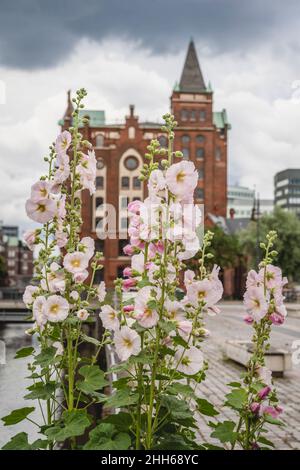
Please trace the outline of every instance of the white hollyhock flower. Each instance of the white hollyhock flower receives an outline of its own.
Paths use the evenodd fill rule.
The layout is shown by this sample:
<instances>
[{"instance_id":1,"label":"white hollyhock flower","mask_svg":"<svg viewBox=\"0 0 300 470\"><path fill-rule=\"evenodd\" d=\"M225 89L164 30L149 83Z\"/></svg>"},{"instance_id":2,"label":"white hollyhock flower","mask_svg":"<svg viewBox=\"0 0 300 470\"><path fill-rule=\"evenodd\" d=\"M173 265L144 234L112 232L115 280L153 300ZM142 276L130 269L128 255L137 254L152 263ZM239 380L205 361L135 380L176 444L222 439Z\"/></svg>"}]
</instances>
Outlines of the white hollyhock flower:
<instances>
[{"instance_id":1,"label":"white hollyhock flower","mask_svg":"<svg viewBox=\"0 0 300 470\"><path fill-rule=\"evenodd\" d=\"M117 316L117 312L109 305L106 305L102 306L101 311L99 314L99 316L101 320L104 327L104 328L115 331L119 328L120 324Z\"/></svg>"},{"instance_id":2,"label":"white hollyhock flower","mask_svg":"<svg viewBox=\"0 0 300 470\"><path fill-rule=\"evenodd\" d=\"M57 322L65 320L67 318L69 311L69 305L66 299L63 297L56 295L50 295L45 303L44 309L44 313L47 319L52 322Z\"/></svg>"},{"instance_id":3,"label":"white hollyhock flower","mask_svg":"<svg viewBox=\"0 0 300 470\"><path fill-rule=\"evenodd\" d=\"M203 355L201 351L195 347L191 345L190 349L184 350L183 346L177 350L174 357L175 359L175 363L177 366L177 370L187 375L194 375L199 372L202 368L204 363Z\"/></svg>"},{"instance_id":4,"label":"white hollyhock flower","mask_svg":"<svg viewBox=\"0 0 300 470\"><path fill-rule=\"evenodd\" d=\"M77 316L78 318L83 321L87 320L87 319L89 316L89 312L85 309L80 309L79 311L78 309Z\"/></svg>"},{"instance_id":5,"label":"white hollyhock flower","mask_svg":"<svg viewBox=\"0 0 300 470\"><path fill-rule=\"evenodd\" d=\"M121 361L125 361L132 355L138 355L141 350L141 339L137 332L127 326L124 326L114 334L114 341L116 352Z\"/></svg>"},{"instance_id":6,"label":"white hollyhock flower","mask_svg":"<svg viewBox=\"0 0 300 470\"><path fill-rule=\"evenodd\" d=\"M73 290L70 294L70 296L73 301L77 301L79 298L79 294L78 292L74 290L74 292Z\"/></svg>"},{"instance_id":7,"label":"white hollyhock flower","mask_svg":"<svg viewBox=\"0 0 300 470\"><path fill-rule=\"evenodd\" d=\"M97 295L99 302L103 302L105 298L106 294L106 289L104 281L101 281L97 289Z\"/></svg>"},{"instance_id":8,"label":"white hollyhock flower","mask_svg":"<svg viewBox=\"0 0 300 470\"><path fill-rule=\"evenodd\" d=\"M43 296L39 296L34 300L33 305L33 316L35 320L38 327L41 327L46 324L47 320L47 318L44 313L44 307L46 302L46 298Z\"/></svg>"},{"instance_id":9,"label":"white hollyhock flower","mask_svg":"<svg viewBox=\"0 0 300 470\"><path fill-rule=\"evenodd\" d=\"M55 356L62 356L64 352L64 349L62 343L58 342L60 341L55 341L52 345L52 346L57 349L56 350Z\"/></svg>"},{"instance_id":10,"label":"white hollyhock flower","mask_svg":"<svg viewBox=\"0 0 300 470\"><path fill-rule=\"evenodd\" d=\"M84 247L84 252L89 259L94 255L95 248L95 244L94 240L90 237L83 237L80 242Z\"/></svg>"},{"instance_id":11,"label":"white hollyhock flower","mask_svg":"<svg viewBox=\"0 0 300 470\"><path fill-rule=\"evenodd\" d=\"M82 273L88 266L89 259L88 259L87 255L82 252L78 252L69 253L65 255L63 264L66 270L74 274L78 273Z\"/></svg>"},{"instance_id":12,"label":"white hollyhock flower","mask_svg":"<svg viewBox=\"0 0 300 470\"><path fill-rule=\"evenodd\" d=\"M23 301L25 304L27 306L33 303L34 299L33 295L38 292L39 288L36 286L28 285L25 289L23 296Z\"/></svg>"}]
</instances>

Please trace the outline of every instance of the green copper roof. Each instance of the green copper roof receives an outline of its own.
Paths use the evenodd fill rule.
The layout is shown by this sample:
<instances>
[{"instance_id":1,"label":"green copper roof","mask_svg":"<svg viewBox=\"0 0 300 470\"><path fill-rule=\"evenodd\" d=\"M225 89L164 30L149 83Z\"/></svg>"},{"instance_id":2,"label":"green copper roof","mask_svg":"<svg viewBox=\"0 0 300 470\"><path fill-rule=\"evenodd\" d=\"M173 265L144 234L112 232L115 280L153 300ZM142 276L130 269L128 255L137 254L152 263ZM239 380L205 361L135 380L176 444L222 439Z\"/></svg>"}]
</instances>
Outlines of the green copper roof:
<instances>
[{"instance_id":1,"label":"green copper roof","mask_svg":"<svg viewBox=\"0 0 300 470\"><path fill-rule=\"evenodd\" d=\"M89 126L92 127L100 127L104 125L105 125L105 111L101 110L89 110L83 109L79 111L79 117L82 118L88 116L89 118Z\"/></svg>"},{"instance_id":2,"label":"green copper roof","mask_svg":"<svg viewBox=\"0 0 300 470\"><path fill-rule=\"evenodd\" d=\"M220 112L213 112L213 122L216 127L220 129L224 129L227 126L228 129L232 128L231 127L229 123L227 118L227 114L225 109L224 109Z\"/></svg>"}]
</instances>

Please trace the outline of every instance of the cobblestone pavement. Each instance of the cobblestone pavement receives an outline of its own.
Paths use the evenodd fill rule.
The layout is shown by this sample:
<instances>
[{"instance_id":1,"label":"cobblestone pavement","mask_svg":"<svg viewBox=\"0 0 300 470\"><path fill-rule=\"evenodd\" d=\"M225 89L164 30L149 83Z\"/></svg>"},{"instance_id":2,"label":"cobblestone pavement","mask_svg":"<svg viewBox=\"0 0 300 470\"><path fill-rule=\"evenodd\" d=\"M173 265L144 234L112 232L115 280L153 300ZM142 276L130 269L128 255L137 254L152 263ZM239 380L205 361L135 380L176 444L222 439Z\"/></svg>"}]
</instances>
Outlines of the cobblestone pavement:
<instances>
[{"instance_id":1,"label":"cobblestone pavement","mask_svg":"<svg viewBox=\"0 0 300 470\"><path fill-rule=\"evenodd\" d=\"M225 395L230 390L227 384L238 379L244 368L224 357L222 347L225 341L231 339L249 339L251 335L251 328L243 322L243 308L241 303L235 302L229 303L227 302L221 305L222 313L218 316L206 318L206 325L210 331L211 337L203 343L203 351L209 362L209 368L205 382L199 385L198 395L211 401L219 411L222 409L222 420L237 417L229 408L222 408ZM284 427L270 426L269 438L274 442L276 449L300 449L300 365L294 365L292 371L287 372L284 378L278 378L274 379L281 405L285 409L281 420L287 425ZM274 345L291 351L292 342L300 338L300 316L295 315L288 318L284 325L275 329L271 339ZM201 415L200 420L201 438L212 443L219 444L210 437L212 430L206 423L212 419Z\"/></svg>"}]
</instances>

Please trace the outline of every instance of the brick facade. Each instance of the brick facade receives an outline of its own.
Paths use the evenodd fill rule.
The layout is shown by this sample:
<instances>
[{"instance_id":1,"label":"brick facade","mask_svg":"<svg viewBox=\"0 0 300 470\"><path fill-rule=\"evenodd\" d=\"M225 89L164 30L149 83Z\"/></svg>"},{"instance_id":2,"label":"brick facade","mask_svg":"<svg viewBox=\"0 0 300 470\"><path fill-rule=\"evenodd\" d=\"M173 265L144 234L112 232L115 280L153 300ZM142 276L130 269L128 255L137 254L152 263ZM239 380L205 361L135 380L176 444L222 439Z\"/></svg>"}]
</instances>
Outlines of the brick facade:
<instances>
[{"instance_id":1,"label":"brick facade","mask_svg":"<svg viewBox=\"0 0 300 470\"><path fill-rule=\"evenodd\" d=\"M96 194L91 198L87 190L82 195L83 208L82 213L83 219L82 236L91 236L95 238L98 249L104 252L104 270L100 272L99 279L103 277L107 285L111 286L116 276L121 275L122 270L130 261L121 251L125 240L113 239L99 240L96 233L96 225L100 223L99 233L101 233L101 220L105 213L103 204L111 204L116 208L118 219L125 221L126 215L122 207L126 205L122 198L127 198L127 202L136 198L142 199L146 194L146 188L139 185L137 176L143 163L143 157L152 138L159 139L164 145L165 137L161 130L161 123L141 122L131 106L123 124L116 125L106 124L103 111L93 111L85 110L83 114L90 118L89 123L81 130L86 139L93 143L98 163L96 187ZM209 225L208 213L226 217L227 185L227 132L229 128L225 110L221 112L213 112L213 92L204 83L193 42L189 46L180 82L174 89L171 96L171 110L178 122L175 141L175 149L184 151L184 158L193 161L199 172L199 183L195 192L196 202L204 203L205 211L205 222ZM67 110L61 123L63 130L70 125L72 108L69 92ZM119 227L118 233L123 229Z\"/></svg>"}]
</instances>

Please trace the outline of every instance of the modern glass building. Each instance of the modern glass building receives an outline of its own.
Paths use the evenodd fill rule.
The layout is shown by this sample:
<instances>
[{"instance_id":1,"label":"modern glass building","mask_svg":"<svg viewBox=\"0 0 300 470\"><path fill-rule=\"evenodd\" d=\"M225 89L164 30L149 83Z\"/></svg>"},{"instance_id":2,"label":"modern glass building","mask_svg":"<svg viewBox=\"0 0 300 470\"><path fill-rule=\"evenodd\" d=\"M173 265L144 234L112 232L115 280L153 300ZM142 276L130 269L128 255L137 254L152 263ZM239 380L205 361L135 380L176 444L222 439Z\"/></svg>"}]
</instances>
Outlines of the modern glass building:
<instances>
[{"instance_id":1,"label":"modern glass building","mask_svg":"<svg viewBox=\"0 0 300 470\"><path fill-rule=\"evenodd\" d=\"M274 178L274 197L275 205L280 206L285 209L295 213L300 217L300 169L287 169L277 173Z\"/></svg>"}]
</instances>

